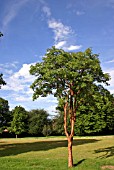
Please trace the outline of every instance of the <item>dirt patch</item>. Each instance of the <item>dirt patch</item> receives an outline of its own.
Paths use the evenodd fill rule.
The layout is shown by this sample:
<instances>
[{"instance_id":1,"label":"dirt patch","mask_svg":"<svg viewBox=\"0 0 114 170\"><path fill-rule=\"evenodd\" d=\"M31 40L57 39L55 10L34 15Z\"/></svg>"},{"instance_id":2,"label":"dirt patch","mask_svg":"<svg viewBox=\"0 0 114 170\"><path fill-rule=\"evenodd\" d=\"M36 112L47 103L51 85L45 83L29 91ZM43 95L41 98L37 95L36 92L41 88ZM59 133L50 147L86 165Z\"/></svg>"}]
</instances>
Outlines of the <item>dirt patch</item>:
<instances>
[{"instance_id":1,"label":"dirt patch","mask_svg":"<svg viewBox=\"0 0 114 170\"><path fill-rule=\"evenodd\" d=\"M106 166L102 166L101 169L106 170L104 169L114 170L114 166L110 165L104 165Z\"/></svg>"}]
</instances>

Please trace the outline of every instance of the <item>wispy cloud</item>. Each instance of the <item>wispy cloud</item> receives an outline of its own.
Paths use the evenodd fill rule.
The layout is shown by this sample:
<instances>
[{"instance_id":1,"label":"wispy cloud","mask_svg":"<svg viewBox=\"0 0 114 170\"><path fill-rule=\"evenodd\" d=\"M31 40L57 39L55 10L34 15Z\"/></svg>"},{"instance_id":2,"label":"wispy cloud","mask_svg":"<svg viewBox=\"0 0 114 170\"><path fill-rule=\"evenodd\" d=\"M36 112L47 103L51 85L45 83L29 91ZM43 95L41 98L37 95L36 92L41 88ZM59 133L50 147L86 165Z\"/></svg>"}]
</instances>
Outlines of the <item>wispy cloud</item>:
<instances>
[{"instance_id":1,"label":"wispy cloud","mask_svg":"<svg viewBox=\"0 0 114 170\"><path fill-rule=\"evenodd\" d=\"M73 32L71 28L67 26L63 25L63 23L62 22L58 22L54 19L52 19L48 21L48 25L50 29L51 27L52 31L53 29L55 42L57 42L67 38L69 35L69 34L73 34Z\"/></svg>"},{"instance_id":2,"label":"wispy cloud","mask_svg":"<svg viewBox=\"0 0 114 170\"><path fill-rule=\"evenodd\" d=\"M3 24L2 28L3 26L2 30L5 30L10 23L17 15L19 11L29 0L19 0L21 1L15 0L17 1L13 1L10 3L8 3L8 6L5 12L5 17L4 15L2 26Z\"/></svg>"},{"instance_id":3,"label":"wispy cloud","mask_svg":"<svg viewBox=\"0 0 114 170\"><path fill-rule=\"evenodd\" d=\"M68 42L64 41L61 41L56 44L55 45L56 48L62 48L64 46L66 46L64 45Z\"/></svg>"},{"instance_id":4,"label":"wispy cloud","mask_svg":"<svg viewBox=\"0 0 114 170\"><path fill-rule=\"evenodd\" d=\"M49 7L45 6L44 5L42 9L43 11L47 16L47 17L51 16L51 12Z\"/></svg>"},{"instance_id":5,"label":"wispy cloud","mask_svg":"<svg viewBox=\"0 0 114 170\"><path fill-rule=\"evenodd\" d=\"M111 61L107 61L106 63L114 63L114 60L109 60Z\"/></svg>"},{"instance_id":6,"label":"wispy cloud","mask_svg":"<svg viewBox=\"0 0 114 170\"><path fill-rule=\"evenodd\" d=\"M41 1L43 8L42 6L42 11L46 16L48 27L53 31L54 35L54 46L57 48L61 48L68 51L76 50L81 48L83 46L79 45L76 45L74 40L76 38L76 34L72 29L71 27L64 24L60 21L55 19L54 18L52 15L51 10L47 4L44 0L40 0L40 3Z\"/></svg>"},{"instance_id":7,"label":"wispy cloud","mask_svg":"<svg viewBox=\"0 0 114 170\"><path fill-rule=\"evenodd\" d=\"M71 27L64 25L62 22L58 21L54 20L56 19L51 19L49 20L48 21L48 27L51 28L54 33L54 44L56 48L63 48L64 50L73 51L71 50L76 50L81 48L81 45L75 45L71 39L76 36L74 31L73 31Z\"/></svg>"},{"instance_id":8,"label":"wispy cloud","mask_svg":"<svg viewBox=\"0 0 114 170\"><path fill-rule=\"evenodd\" d=\"M66 49L70 50L68 51L77 50L81 48L83 46L79 45L71 45Z\"/></svg>"},{"instance_id":9,"label":"wispy cloud","mask_svg":"<svg viewBox=\"0 0 114 170\"><path fill-rule=\"evenodd\" d=\"M76 11L76 15L80 16L85 14L85 12L83 11Z\"/></svg>"},{"instance_id":10,"label":"wispy cloud","mask_svg":"<svg viewBox=\"0 0 114 170\"><path fill-rule=\"evenodd\" d=\"M17 68L17 66L18 62L16 61L15 61L11 63L0 64L0 72L2 72L4 76L5 73L5 78L7 76L8 77L13 74L13 70Z\"/></svg>"}]
</instances>

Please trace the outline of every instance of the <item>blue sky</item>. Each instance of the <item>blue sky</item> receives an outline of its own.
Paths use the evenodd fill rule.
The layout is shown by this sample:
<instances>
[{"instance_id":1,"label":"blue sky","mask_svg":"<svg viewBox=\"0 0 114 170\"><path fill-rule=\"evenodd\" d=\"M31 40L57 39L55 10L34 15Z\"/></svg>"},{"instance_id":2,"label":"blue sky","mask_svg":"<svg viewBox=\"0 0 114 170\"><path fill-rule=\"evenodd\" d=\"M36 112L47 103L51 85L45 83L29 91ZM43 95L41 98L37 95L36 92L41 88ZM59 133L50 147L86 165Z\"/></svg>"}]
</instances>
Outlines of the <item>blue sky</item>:
<instances>
[{"instance_id":1,"label":"blue sky","mask_svg":"<svg viewBox=\"0 0 114 170\"><path fill-rule=\"evenodd\" d=\"M49 95L48 98L40 98L33 102L32 99L32 91L29 87L35 78L29 74L30 65L41 61L42 57L46 54L46 49L54 45L58 48L62 48L67 51L71 52L80 50L83 51L88 47L92 47L94 53L98 53L102 68L104 72L108 72L110 74L111 78L109 90L114 94L114 0L48 0L0 0L0 30L4 35L0 40L0 72L2 72L7 85L3 87L0 91L0 96L9 101L10 110L16 106L20 105L24 107L28 110L40 108L44 108L46 110L51 114L54 114L55 108L57 104L57 99Z\"/></svg>"}]
</instances>

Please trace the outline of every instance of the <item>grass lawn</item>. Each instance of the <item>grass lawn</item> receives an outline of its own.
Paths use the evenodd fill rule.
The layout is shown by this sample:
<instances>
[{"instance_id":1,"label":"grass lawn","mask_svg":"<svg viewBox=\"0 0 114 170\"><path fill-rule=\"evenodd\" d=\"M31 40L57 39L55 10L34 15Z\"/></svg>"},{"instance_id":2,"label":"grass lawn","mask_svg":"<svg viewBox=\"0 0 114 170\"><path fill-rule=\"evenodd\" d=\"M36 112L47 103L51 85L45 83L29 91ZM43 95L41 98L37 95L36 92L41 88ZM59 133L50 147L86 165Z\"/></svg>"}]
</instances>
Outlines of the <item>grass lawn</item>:
<instances>
[{"instance_id":1,"label":"grass lawn","mask_svg":"<svg viewBox=\"0 0 114 170\"><path fill-rule=\"evenodd\" d=\"M65 137L48 137L46 138L30 138L6 139L4 138L0 139L0 170L67 170L67 141ZM74 165L73 170L99 170L108 168L109 169L114 169L114 136L106 136L102 137L74 137L73 149Z\"/></svg>"}]
</instances>

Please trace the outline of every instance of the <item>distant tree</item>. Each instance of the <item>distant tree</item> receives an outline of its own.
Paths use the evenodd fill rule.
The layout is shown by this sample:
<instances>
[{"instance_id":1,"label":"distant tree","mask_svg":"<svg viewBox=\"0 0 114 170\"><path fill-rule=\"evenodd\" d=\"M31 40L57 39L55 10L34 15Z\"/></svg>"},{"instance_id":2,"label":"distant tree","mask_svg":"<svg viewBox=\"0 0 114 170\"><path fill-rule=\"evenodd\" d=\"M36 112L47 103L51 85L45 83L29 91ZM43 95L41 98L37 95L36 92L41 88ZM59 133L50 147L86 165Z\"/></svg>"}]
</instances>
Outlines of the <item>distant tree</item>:
<instances>
[{"instance_id":1,"label":"distant tree","mask_svg":"<svg viewBox=\"0 0 114 170\"><path fill-rule=\"evenodd\" d=\"M0 133L2 133L4 129L8 127L9 125L10 119L11 117L9 109L8 101L2 98L0 98Z\"/></svg>"},{"instance_id":2,"label":"distant tree","mask_svg":"<svg viewBox=\"0 0 114 170\"><path fill-rule=\"evenodd\" d=\"M49 119L48 121L48 116L49 116L47 112L48 111L46 111L42 109L35 109L37 110L32 110L29 112L29 116L28 123L29 121L28 127L28 131L30 134L37 135L42 135L43 133L43 128L48 125Z\"/></svg>"},{"instance_id":3,"label":"distant tree","mask_svg":"<svg viewBox=\"0 0 114 170\"><path fill-rule=\"evenodd\" d=\"M91 135L96 134L100 134L104 133L105 134L109 134L111 130L114 126L114 122L113 118L114 114L114 107L112 101L113 101L113 97L108 90L107 90L101 86L97 86L94 90L94 92L92 96L90 97L91 101L92 102L84 101L86 102L82 104L78 110L77 115L76 123L75 128L78 129L78 135L82 135L87 134Z\"/></svg>"},{"instance_id":4,"label":"distant tree","mask_svg":"<svg viewBox=\"0 0 114 170\"><path fill-rule=\"evenodd\" d=\"M104 119L106 123L106 126L104 130L104 133L109 134L109 133L113 133L114 135L114 95L113 94L109 94L111 93L107 90L103 90L105 89L101 90L103 98L104 104L103 111L105 114Z\"/></svg>"},{"instance_id":5,"label":"distant tree","mask_svg":"<svg viewBox=\"0 0 114 170\"><path fill-rule=\"evenodd\" d=\"M15 133L16 135L16 139L18 134L19 136L20 134L27 131L27 118L28 114L26 110L22 107L21 106L17 106L12 110L12 114L13 118L11 122L11 126L10 131Z\"/></svg>"},{"instance_id":6,"label":"distant tree","mask_svg":"<svg viewBox=\"0 0 114 170\"><path fill-rule=\"evenodd\" d=\"M49 95L47 94L52 94L59 99L59 102L63 104L64 112L64 128L68 141L68 167L73 167L72 143L73 141L74 131L74 127L76 118L76 114L79 107L81 103L86 97L86 100L88 97L88 100L92 90L93 90L92 87L95 83L96 87L98 83L106 83L106 85L109 79L109 75L108 74L104 74L100 66L100 63L97 54L93 54L91 49L87 49L86 51L82 52L73 53L65 52L65 51L61 49L57 49L54 47L50 48L52 49L48 49L46 54L41 63L36 63L36 65L32 66L31 67L30 72L31 74L36 76L36 79L31 86L34 92L33 97L34 100L41 96L43 97ZM70 118L70 132L69 130L67 124L67 118Z\"/></svg>"}]
</instances>

